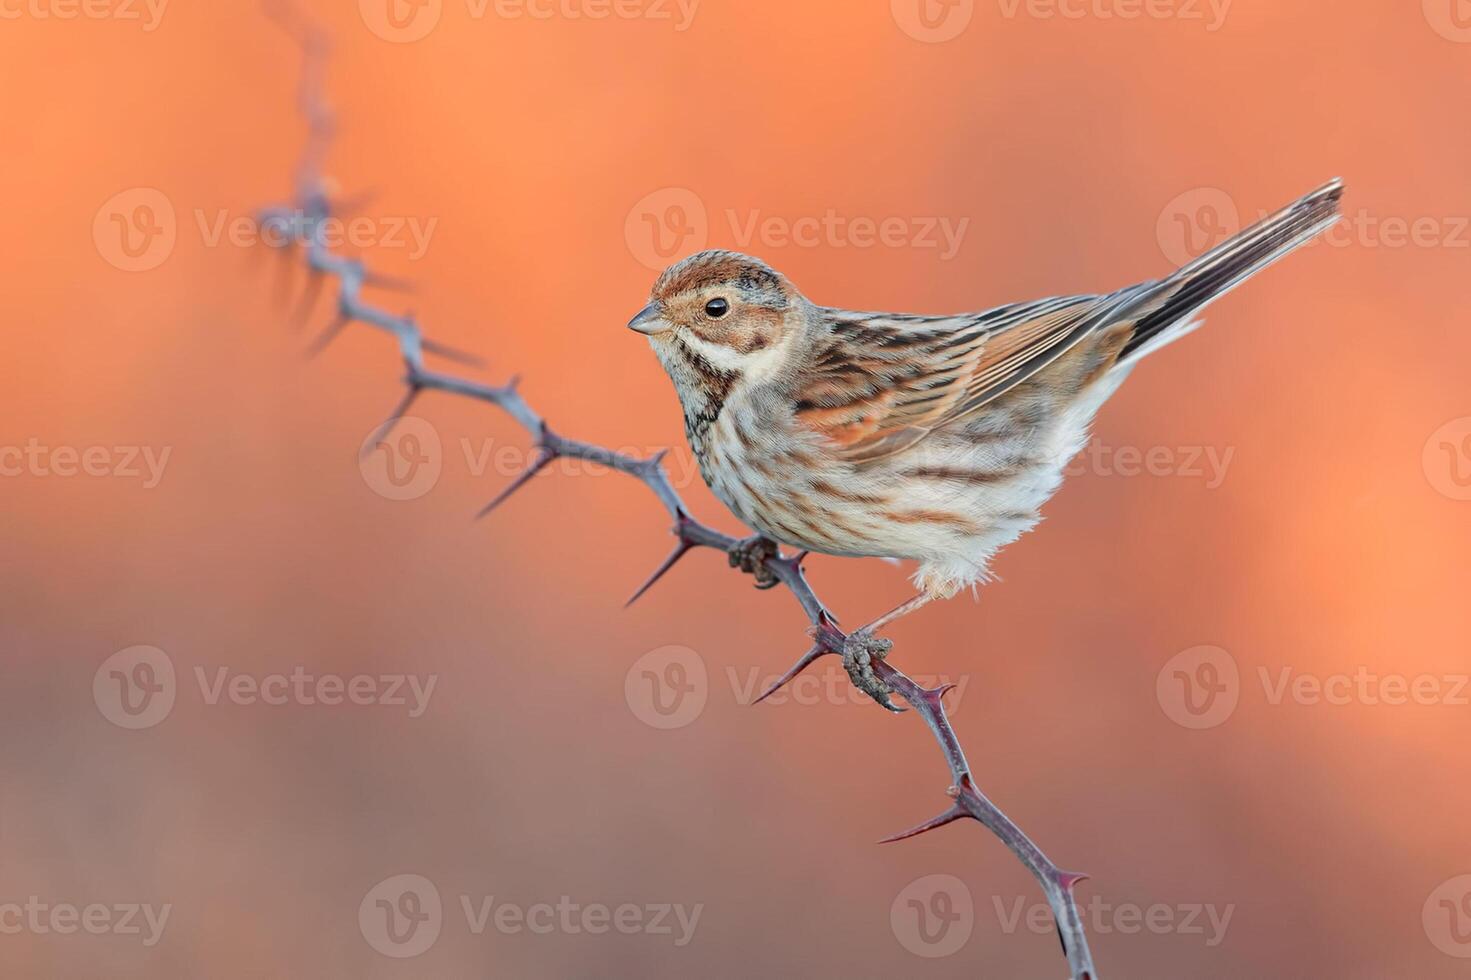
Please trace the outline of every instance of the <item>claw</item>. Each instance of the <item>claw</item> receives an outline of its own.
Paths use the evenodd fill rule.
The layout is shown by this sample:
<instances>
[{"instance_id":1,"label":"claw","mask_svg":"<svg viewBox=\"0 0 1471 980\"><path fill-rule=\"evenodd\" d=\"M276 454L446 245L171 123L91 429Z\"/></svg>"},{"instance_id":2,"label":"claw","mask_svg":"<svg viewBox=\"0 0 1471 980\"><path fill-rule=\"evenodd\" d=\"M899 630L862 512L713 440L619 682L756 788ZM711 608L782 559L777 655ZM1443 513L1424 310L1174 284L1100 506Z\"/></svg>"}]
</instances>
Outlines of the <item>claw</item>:
<instances>
[{"instance_id":1,"label":"claw","mask_svg":"<svg viewBox=\"0 0 1471 980\"><path fill-rule=\"evenodd\" d=\"M780 580L766 566L767 559L780 557L779 545L759 534L736 544L728 553L730 567L737 568L755 577L757 590L769 590L780 584Z\"/></svg>"},{"instance_id":2,"label":"claw","mask_svg":"<svg viewBox=\"0 0 1471 980\"><path fill-rule=\"evenodd\" d=\"M883 660L892 648L892 641L874 636L870 631L863 629L849 635L843 645L843 663L855 687L867 694L883 707L894 713L900 713L904 710L894 705L891 699L892 689L874 672L874 664Z\"/></svg>"}]
</instances>

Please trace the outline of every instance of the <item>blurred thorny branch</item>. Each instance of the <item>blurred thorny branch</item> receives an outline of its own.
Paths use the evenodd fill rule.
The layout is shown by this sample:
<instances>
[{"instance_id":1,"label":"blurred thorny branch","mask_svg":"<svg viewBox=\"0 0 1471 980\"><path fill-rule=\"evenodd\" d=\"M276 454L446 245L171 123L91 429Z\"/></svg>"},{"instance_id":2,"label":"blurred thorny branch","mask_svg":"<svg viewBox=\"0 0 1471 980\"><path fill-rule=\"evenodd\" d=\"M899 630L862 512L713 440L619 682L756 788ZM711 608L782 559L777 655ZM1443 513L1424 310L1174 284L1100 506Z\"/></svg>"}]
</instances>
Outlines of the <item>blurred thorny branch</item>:
<instances>
[{"instance_id":1,"label":"blurred thorny branch","mask_svg":"<svg viewBox=\"0 0 1471 980\"><path fill-rule=\"evenodd\" d=\"M529 465L481 511L490 513L552 462L564 458L584 460L626 473L648 486L673 520L674 548L629 602L638 599L695 548L721 550L765 584L784 586L796 599L812 624L810 649L759 700L766 699L823 656L841 656L846 635L806 580L802 564L805 554L752 553L739 541L692 518L662 465L664 452L643 460L559 435L519 393L515 379L497 387L425 367L425 354L474 364L476 359L427 338L413 316L393 314L362 299L365 286L396 288L403 284L373 275L361 260L337 256L324 243L324 227L335 212L323 166L334 134L335 116L324 95L329 42L325 33L288 0L271 0L267 11L298 42L304 59L297 104L309 127L306 146L295 175L295 198L290 204L262 209L257 215L267 243L287 257L302 253L310 274L300 314L310 313L326 280L337 281L336 318L311 344L313 354L322 350L349 324L365 324L392 335L405 365L405 392L385 422L365 444L370 446L383 438L423 392L439 391L487 402L503 410L532 435L536 451ZM885 659L874 663L874 671L925 721L942 751L951 774L950 804L938 817L884 841L904 840L963 819L976 819L1000 839L1036 877L1051 907L1073 980L1097 980L1074 892L1075 886L1087 876L1061 870L979 790L943 701L949 685L927 690Z\"/></svg>"}]
</instances>

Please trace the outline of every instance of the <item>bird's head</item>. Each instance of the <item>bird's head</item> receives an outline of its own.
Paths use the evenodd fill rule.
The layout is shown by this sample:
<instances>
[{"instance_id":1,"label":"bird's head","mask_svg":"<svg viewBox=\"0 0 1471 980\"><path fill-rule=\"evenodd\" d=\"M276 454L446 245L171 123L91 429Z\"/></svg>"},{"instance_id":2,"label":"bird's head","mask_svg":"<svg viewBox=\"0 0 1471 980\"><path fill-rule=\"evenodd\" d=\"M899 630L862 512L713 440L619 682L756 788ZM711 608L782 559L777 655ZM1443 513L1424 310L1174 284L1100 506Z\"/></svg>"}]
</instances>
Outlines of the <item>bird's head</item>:
<instances>
[{"instance_id":1,"label":"bird's head","mask_svg":"<svg viewBox=\"0 0 1471 980\"><path fill-rule=\"evenodd\" d=\"M649 337L649 341L683 394L687 383L717 380L729 385L741 379L758 380L780 368L786 341L800 323L802 299L790 282L759 259L729 251L705 251L683 260L665 271L653 286L650 303L631 320L628 327Z\"/></svg>"}]
</instances>

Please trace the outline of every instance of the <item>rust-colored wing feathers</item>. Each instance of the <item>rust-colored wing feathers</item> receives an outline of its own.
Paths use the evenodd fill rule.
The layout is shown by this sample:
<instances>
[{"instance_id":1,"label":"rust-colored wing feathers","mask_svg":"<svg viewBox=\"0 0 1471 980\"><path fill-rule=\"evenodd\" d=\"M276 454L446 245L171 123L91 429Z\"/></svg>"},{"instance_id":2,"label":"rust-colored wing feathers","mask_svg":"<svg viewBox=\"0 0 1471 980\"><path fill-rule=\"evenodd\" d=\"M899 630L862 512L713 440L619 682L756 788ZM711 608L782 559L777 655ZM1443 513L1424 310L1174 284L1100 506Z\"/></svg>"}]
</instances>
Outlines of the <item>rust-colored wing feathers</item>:
<instances>
[{"instance_id":1,"label":"rust-colored wing feathers","mask_svg":"<svg viewBox=\"0 0 1471 980\"><path fill-rule=\"evenodd\" d=\"M975 411L1052 362L1105 322L1113 322L1141 296L1132 289L1129 296L1059 298L1001 308L977 315L945 318L900 317L827 311L835 325L828 345L801 380L796 412L798 420L827 437L841 456L855 463L875 459L908 449L929 434Z\"/></svg>"},{"instance_id":2,"label":"rust-colored wing feathers","mask_svg":"<svg viewBox=\"0 0 1471 980\"><path fill-rule=\"evenodd\" d=\"M1135 356L1169 340L1172 327L1184 327L1215 299L1309 241L1337 220L1344 185L1336 179L1201 256L1161 281L1143 283L1106 296L1066 297L1004 307L972 316L933 318L822 310L833 327L816 365L804 371L797 397L797 418L830 438L844 458L861 462L901 452L934 431L976 412L1105 328L1128 328L1131 334L1113 356Z\"/></svg>"},{"instance_id":3,"label":"rust-colored wing feathers","mask_svg":"<svg viewBox=\"0 0 1471 980\"><path fill-rule=\"evenodd\" d=\"M907 444L913 434L930 431L965 398L982 353L984 331L960 319L928 324L870 315L838 319L829 346L804 374L796 408L798 420L827 437L845 457L863 458Z\"/></svg>"}]
</instances>

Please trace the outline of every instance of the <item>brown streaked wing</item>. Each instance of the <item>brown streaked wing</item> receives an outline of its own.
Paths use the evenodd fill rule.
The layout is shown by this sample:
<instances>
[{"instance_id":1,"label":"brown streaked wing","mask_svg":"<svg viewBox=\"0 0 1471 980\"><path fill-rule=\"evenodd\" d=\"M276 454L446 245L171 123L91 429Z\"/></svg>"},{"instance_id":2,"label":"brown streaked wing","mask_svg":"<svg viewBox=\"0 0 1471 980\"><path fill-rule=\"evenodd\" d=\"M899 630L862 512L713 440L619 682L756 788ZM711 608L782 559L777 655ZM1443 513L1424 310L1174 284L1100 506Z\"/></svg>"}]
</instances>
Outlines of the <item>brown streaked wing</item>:
<instances>
[{"instance_id":1,"label":"brown streaked wing","mask_svg":"<svg viewBox=\"0 0 1471 980\"><path fill-rule=\"evenodd\" d=\"M802 375L796 408L797 419L827 437L841 457L855 463L875 460L910 448L930 433L978 409L1043 368L1101 326L1139 315L1160 300L1151 283L1105 297L1089 296L1063 297L1003 307L970 316L925 318L823 311L835 324L829 341Z\"/></svg>"}]
</instances>

